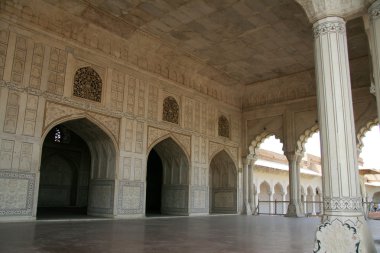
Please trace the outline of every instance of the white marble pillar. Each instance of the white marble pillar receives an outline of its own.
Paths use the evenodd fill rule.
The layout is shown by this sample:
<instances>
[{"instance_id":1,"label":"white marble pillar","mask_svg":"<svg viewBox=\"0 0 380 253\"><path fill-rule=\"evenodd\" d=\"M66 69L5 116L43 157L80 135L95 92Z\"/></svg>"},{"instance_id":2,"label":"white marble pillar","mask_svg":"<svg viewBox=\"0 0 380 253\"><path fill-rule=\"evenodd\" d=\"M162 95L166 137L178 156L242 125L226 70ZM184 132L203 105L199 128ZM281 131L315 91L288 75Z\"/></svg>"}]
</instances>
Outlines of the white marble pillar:
<instances>
[{"instance_id":1,"label":"white marble pillar","mask_svg":"<svg viewBox=\"0 0 380 253\"><path fill-rule=\"evenodd\" d=\"M376 252L372 238L363 215L361 199L356 150L353 109L352 104L351 89L345 21L339 17L326 17L315 22L313 26L318 107L318 113L320 129L322 155L324 208L323 220L317 231L314 252L357 252L356 247L359 246L359 252Z\"/></svg>"},{"instance_id":2,"label":"white marble pillar","mask_svg":"<svg viewBox=\"0 0 380 253\"><path fill-rule=\"evenodd\" d=\"M302 156L299 154L294 152L285 153L288 160L289 166L289 203L286 215L284 216L291 217L304 217L304 209L301 202L300 185L300 169L299 167Z\"/></svg>"},{"instance_id":3,"label":"white marble pillar","mask_svg":"<svg viewBox=\"0 0 380 253\"><path fill-rule=\"evenodd\" d=\"M250 215L252 214L252 212L249 201L249 160L247 159L245 159L243 167L243 199L244 205L243 210L243 214Z\"/></svg>"},{"instance_id":4,"label":"white marble pillar","mask_svg":"<svg viewBox=\"0 0 380 253\"><path fill-rule=\"evenodd\" d=\"M376 0L371 6L368 11L369 21L369 25L368 38L370 46L371 51L372 65L372 72L375 89L376 99L377 97L377 103L378 117L380 120L380 0Z\"/></svg>"},{"instance_id":5,"label":"white marble pillar","mask_svg":"<svg viewBox=\"0 0 380 253\"><path fill-rule=\"evenodd\" d=\"M255 206L253 202L254 202L253 191L253 165L251 160L249 160L248 167L248 204L250 208L250 213L247 212L247 216L249 214L251 215L254 211Z\"/></svg>"}]
</instances>

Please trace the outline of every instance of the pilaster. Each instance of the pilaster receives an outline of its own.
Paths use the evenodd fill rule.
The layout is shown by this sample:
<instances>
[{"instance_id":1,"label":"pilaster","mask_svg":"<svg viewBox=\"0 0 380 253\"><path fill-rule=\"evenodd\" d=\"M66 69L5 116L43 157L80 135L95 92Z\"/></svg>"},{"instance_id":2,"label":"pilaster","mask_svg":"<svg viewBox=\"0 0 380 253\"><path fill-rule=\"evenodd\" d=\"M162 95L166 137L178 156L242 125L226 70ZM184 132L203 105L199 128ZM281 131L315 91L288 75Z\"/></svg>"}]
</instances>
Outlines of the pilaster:
<instances>
[{"instance_id":1,"label":"pilaster","mask_svg":"<svg viewBox=\"0 0 380 253\"><path fill-rule=\"evenodd\" d=\"M243 214L250 215L252 215L252 212L249 200L249 184L253 182L250 182L249 179L249 167L250 167L248 158L244 160L243 169L243 204L244 202L243 210Z\"/></svg>"}]
</instances>

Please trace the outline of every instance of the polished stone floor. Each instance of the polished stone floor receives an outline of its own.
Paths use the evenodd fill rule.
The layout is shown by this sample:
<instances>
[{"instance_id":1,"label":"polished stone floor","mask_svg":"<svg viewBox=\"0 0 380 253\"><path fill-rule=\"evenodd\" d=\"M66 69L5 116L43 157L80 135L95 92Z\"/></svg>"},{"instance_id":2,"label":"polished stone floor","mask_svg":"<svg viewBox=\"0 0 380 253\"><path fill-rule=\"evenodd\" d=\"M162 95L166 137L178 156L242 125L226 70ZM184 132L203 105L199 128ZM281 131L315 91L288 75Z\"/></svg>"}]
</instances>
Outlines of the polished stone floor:
<instances>
[{"instance_id":1,"label":"polished stone floor","mask_svg":"<svg viewBox=\"0 0 380 253\"><path fill-rule=\"evenodd\" d=\"M0 223L0 252L7 253L27 253L42 252L60 253L131 252L161 252L170 253L177 252L184 253L188 252L201 253L231 253L235 252L266 253L292 252L290 253L312 252L315 227L320 223L318 218L289 218L274 216L255 216L229 215L227 216L191 217L175 218L150 218L134 220L114 220L70 221L61 222L53 221L44 221L16 223ZM371 220L369 224L380 253L380 221Z\"/></svg>"}]
</instances>

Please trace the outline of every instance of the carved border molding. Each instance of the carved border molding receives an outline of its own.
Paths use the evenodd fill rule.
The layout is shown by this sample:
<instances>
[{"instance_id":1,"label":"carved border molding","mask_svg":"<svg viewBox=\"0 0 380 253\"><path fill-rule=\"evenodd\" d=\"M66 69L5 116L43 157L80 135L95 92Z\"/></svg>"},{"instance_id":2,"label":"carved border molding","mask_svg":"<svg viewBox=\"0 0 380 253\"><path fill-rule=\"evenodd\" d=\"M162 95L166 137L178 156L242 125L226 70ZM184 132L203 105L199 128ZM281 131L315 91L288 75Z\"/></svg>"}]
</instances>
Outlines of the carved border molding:
<instances>
[{"instance_id":1,"label":"carved border molding","mask_svg":"<svg viewBox=\"0 0 380 253\"><path fill-rule=\"evenodd\" d=\"M336 197L330 198L332 197L324 197L324 207L325 211L329 211L348 212L362 212L362 200L360 197L354 198L347 198L341 197L343 198Z\"/></svg>"},{"instance_id":2,"label":"carved border molding","mask_svg":"<svg viewBox=\"0 0 380 253\"><path fill-rule=\"evenodd\" d=\"M326 21L322 23L317 25L313 28L313 31L314 39L316 39L323 35L330 33L344 33L346 32L345 23L344 21Z\"/></svg>"}]
</instances>

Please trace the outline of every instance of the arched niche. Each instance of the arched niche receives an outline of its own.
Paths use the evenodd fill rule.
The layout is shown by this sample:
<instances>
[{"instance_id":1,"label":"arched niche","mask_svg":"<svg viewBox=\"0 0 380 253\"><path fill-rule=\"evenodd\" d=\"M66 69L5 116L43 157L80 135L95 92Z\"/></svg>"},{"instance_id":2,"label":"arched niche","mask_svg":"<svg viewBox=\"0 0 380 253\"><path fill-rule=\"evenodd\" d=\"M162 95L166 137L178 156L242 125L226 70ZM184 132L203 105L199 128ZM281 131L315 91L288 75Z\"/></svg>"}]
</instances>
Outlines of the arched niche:
<instances>
[{"instance_id":1,"label":"arched niche","mask_svg":"<svg viewBox=\"0 0 380 253\"><path fill-rule=\"evenodd\" d=\"M236 167L234 162L225 150L222 150L213 157L210 164L209 181L210 179L210 213L237 213L237 172Z\"/></svg>"},{"instance_id":2,"label":"arched niche","mask_svg":"<svg viewBox=\"0 0 380 253\"><path fill-rule=\"evenodd\" d=\"M189 161L185 153L179 144L173 139L169 137L154 145L150 151L148 157L147 178L147 196L146 201L150 201L154 200L151 196L152 194L161 199L159 205L159 212L162 214L175 215L189 215ZM156 172L157 168L162 170L162 176L158 179L162 182L158 182L157 178L149 177ZM151 184L155 185L159 185L158 189L160 189L160 194L152 192ZM159 159L155 158L156 164L149 161L156 153ZM148 202L147 206L151 205L151 202ZM145 210L149 212L151 210Z\"/></svg>"},{"instance_id":3,"label":"arched niche","mask_svg":"<svg viewBox=\"0 0 380 253\"><path fill-rule=\"evenodd\" d=\"M74 143L55 143L61 145L55 152L56 156L65 157L72 153L77 155L77 157L70 157L71 163L78 163L79 167L83 166L82 162L87 164L89 168L86 172L80 171L84 174L79 180L88 182L84 185L79 185L87 187L86 193L80 196L86 195L85 199L80 201L86 201L88 215L107 217L112 217L115 215L114 210L114 198L117 161L117 151L115 143L108 133L99 125L94 121L88 118L84 117L83 118L67 119L62 119L54 124L51 124L50 128L45 133L43 137L44 141L42 147L42 160L41 164L43 165L46 154L50 152L49 144L50 138L54 138L54 131L58 128L65 129L66 132L79 137L85 144L78 144L79 140ZM82 161L83 157L76 153L84 153L88 148L88 161ZM41 178L43 178L43 170L40 170L41 174ZM78 188L78 194L82 190Z\"/></svg>"}]
</instances>

